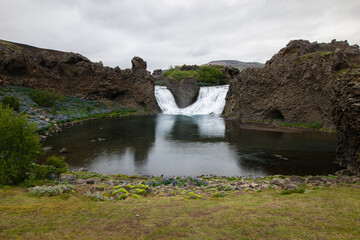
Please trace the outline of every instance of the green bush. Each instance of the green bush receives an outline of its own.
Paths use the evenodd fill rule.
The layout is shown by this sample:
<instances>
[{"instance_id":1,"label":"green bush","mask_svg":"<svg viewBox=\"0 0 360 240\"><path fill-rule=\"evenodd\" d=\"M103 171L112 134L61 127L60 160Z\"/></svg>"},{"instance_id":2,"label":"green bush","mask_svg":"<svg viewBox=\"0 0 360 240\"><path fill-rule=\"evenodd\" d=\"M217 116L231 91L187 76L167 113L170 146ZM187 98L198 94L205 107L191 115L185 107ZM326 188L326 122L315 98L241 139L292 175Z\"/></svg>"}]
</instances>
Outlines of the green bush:
<instances>
[{"instance_id":1,"label":"green bush","mask_svg":"<svg viewBox=\"0 0 360 240\"><path fill-rule=\"evenodd\" d=\"M56 100L61 100L62 98L63 97L59 95L48 91L47 90L43 90L35 89L30 94L30 96L34 102L43 107L52 107L54 104Z\"/></svg>"},{"instance_id":2,"label":"green bush","mask_svg":"<svg viewBox=\"0 0 360 240\"><path fill-rule=\"evenodd\" d=\"M182 79L194 78L198 78L199 76L198 72L193 70L189 71L182 71L178 69L173 69L175 70L165 72L164 75L165 75L173 79L178 81Z\"/></svg>"},{"instance_id":3,"label":"green bush","mask_svg":"<svg viewBox=\"0 0 360 240\"><path fill-rule=\"evenodd\" d=\"M4 96L2 99L2 105L4 106L8 106L14 110L15 111L19 111L20 106L19 99L13 96Z\"/></svg>"},{"instance_id":4,"label":"green bush","mask_svg":"<svg viewBox=\"0 0 360 240\"><path fill-rule=\"evenodd\" d=\"M226 76L221 70L219 66L200 66L197 70L197 71L199 75L198 81L201 82L217 84L226 84Z\"/></svg>"},{"instance_id":5,"label":"green bush","mask_svg":"<svg viewBox=\"0 0 360 240\"><path fill-rule=\"evenodd\" d=\"M55 169L53 166L45 165L39 165L35 164L32 170L32 174L33 174L35 179L39 180L50 179L52 174L54 173Z\"/></svg>"},{"instance_id":6,"label":"green bush","mask_svg":"<svg viewBox=\"0 0 360 240\"><path fill-rule=\"evenodd\" d=\"M65 162L65 158L63 157L51 156L47 158L46 163L48 165L53 167L54 168L54 172L53 173L58 177L63 173L67 172L68 168L68 164Z\"/></svg>"},{"instance_id":7,"label":"green bush","mask_svg":"<svg viewBox=\"0 0 360 240\"><path fill-rule=\"evenodd\" d=\"M0 104L0 184L17 184L29 178L29 174L33 165L33 162L41 150L41 146L39 142L39 138L36 132L37 128L36 125L29 123L27 118L22 113L18 114L8 107L4 107Z\"/></svg>"},{"instance_id":8,"label":"green bush","mask_svg":"<svg viewBox=\"0 0 360 240\"><path fill-rule=\"evenodd\" d=\"M226 84L226 75L221 71L222 66L201 66L194 70L185 71L181 71L179 66L174 66L176 67L170 67L170 69L165 72L164 75L178 81L179 80L189 78L197 78L199 82L205 83L216 84Z\"/></svg>"}]
</instances>

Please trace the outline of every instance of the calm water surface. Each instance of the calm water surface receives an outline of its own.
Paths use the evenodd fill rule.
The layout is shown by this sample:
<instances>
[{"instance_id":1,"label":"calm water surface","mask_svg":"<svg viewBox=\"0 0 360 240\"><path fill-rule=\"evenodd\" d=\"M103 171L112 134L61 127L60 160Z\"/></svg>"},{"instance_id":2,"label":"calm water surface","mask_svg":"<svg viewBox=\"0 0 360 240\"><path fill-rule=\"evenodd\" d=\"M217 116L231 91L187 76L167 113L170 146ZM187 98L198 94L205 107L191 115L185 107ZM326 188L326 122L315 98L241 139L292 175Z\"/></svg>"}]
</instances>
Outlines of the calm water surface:
<instances>
[{"instance_id":1,"label":"calm water surface","mask_svg":"<svg viewBox=\"0 0 360 240\"><path fill-rule=\"evenodd\" d=\"M71 168L85 167L89 170L107 174L130 174L175 176L211 174L230 176L251 176L256 177L277 174L295 174L300 175L331 174L338 170L338 166L334 163L336 146L336 136L317 132L293 132L265 131L244 129L240 122L232 120L225 120L219 117L211 116L160 115L156 116L144 116L93 120L68 128L64 128L62 133L56 134L48 138L43 145L55 147L51 154L56 154L65 146L69 151L66 157ZM273 155L281 155L289 160L281 159ZM107 139L100 142L99 139Z\"/></svg>"}]
</instances>

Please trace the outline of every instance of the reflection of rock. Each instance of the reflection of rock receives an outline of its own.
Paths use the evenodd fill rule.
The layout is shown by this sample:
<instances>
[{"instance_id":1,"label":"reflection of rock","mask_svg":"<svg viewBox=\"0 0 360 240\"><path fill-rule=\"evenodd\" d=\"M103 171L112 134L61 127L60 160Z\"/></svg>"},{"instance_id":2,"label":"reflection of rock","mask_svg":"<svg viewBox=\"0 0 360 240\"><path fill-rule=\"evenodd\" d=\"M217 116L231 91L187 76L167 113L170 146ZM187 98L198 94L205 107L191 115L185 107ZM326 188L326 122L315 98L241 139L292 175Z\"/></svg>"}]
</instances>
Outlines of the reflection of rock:
<instances>
[{"instance_id":1,"label":"reflection of rock","mask_svg":"<svg viewBox=\"0 0 360 240\"><path fill-rule=\"evenodd\" d=\"M224 132L225 130L222 119L217 121L211 116L198 116L194 117L184 116L172 116L175 120L171 130L168 135L170 139L179 141L188 142L188 141L195 142L220 142L224 140ZM208 117L211 118L209 121Z\"/></svg>"},{"instance_id":2,"label":"reflection of rock","mask_svg":"<svg viewBox=\"0 0 360 240\"><path fill-rule=\"evenodd\" d=\"M199 87L197 84L197 78L182 79L178 81L170 79L171 78L165 78L165 85L170 91L173 95L176 102L179 108L184 108L190 105L196 101L199 91Z\"/></svg>"},{"instance_id":3,"label":"reflection of rock","mask_svg":"<svg viewBox=\"0 0 360 240\"><path fill-rule=\"evenodd\" d=\"M227 142L236 149L240 156L238 162L239 167L247 172L252 172L261 170L264 174L287 174L301 175L318 174L325 174L334 173L339 167L330 160L334 158L336 145L334 139L329 139L329 136L323 135L318 135L314 138L313 133L289 133L271 130L272 131L259 131L252 129L251 130L242 128L243 124L239 121L233 120L228 120L225 122L226 126L225 137ZM309 151L309 143L316 145L321 143L321 150Z\"/></svg>"}]
</instances>

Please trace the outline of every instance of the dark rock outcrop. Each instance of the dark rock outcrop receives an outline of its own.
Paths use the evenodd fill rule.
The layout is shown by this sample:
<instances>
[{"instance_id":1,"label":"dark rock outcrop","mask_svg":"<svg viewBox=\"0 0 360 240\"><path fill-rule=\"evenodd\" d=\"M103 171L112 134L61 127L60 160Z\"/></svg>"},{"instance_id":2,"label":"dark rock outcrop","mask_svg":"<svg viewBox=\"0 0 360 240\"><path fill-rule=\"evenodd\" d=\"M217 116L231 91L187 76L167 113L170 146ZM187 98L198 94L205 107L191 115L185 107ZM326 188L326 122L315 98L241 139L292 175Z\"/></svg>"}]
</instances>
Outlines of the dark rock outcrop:
<instances>
[{"instance_id":1,"label":"dark rock outcrop","mask_svg":"<svg viewBox=\"0 0 360 240\"><path fill-rule=\"evenodd\" d=\"M161 69L155 69L152 74L154 76L161 76L163 74L163 70Z\"/></svg>"},{"instance_id":2,"label":"dark rock outcrop","mask_svg":"<svg viewBox=\"0 0 360 240\"><path fill-rule=\"evenodd\" d=\"M197 83L197 79L195 78L182 79L178 81L170 79L171 78L166 77L164 83L166 87L170 90L179 108L184 108L190 105L196 101L199 91L199 87Z\"/></svg>"},{"instance_id":3,"label":"dark rock outcrop","mask_svg":"<svg viewBox=\"0 0 360 240\"><path fill-rule=\"evenodd\" d=\"M148 71L146 71L146 62L138 57L134 57L132 61L132 70L128 69L122 70L118 67L112 68L103 66L102 62L96 63L92 62L84 56L78 54L38 48L26 45L8 42L0 40L0 86L11 84L16 84L32 88L48 90L62 94L71 95L87 99L104 99L118 102L122 106L144 109L151 113L159 112L159 108L155 99L154 92L154 80Z\"/></svg>"},{"instance_id":4,"label":"dark rock outcrop","mask_svg":"<svg viewBox=\"0 0 360 240\"><path fill-rule=\"evenodd\" d=\"M350 68L360 62L360 51L357 45L351 46L345 41L333 41L329 44L313 42L313 43L303 40L292 41L271 58L262 69L249 68L241 71L237 78L231 81L226 99L225 114L228 116L239 117L245 120L254 120L277 119L287 122L298 123L311 123L320 122L330 128L335 126L331 113L332 107L331 98L334 87L336 75L335 73L343 69Z\"/></svg>"},{"instance_id":5,"label":"dark rock outcrop","mask_svg":"<svg viewBox=\"0 0 360 240\"><path fill-rule=\"evenodd\" d=\"M330 43L312 43L302 40L292 41L269 60L263 69L244 69L237 77L231 81L226 99L225 116L239 117L245 120L256 120L277 119L285 122L300 123L309 123L320 122L330 128L336 127L338 134L338 142L337 159L342 166L346 167L354 173L360 173L359 151L360 147L360 94L359 79L360 53L358 44L351 46L345 41L338 41L334 40Z\"/></svg>"},{"instance_id":6,"label":"dark rock outcrop","mask_svg":"<svg viewBox=\"0 0 360 240\"><path fill-rule=\"evenodd\" d=\"M353 173L360 173L360 68L344 72L336 81L335 85L333 101L334 110L333 111L334 123L336 124L338 141L337 158L341 166L345 167Z\"/></svg>"}]
</instances>

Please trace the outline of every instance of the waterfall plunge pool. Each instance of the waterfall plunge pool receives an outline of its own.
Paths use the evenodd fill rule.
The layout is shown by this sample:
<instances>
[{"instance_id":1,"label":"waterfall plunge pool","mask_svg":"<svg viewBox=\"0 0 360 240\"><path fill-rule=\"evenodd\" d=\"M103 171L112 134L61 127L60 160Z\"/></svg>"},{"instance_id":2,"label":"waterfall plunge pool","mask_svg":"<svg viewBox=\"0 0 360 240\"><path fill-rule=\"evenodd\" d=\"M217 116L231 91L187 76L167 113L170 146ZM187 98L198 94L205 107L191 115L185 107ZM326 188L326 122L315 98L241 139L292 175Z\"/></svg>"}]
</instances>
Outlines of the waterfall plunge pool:
<instances>
[{"instance_id":1,"label":"waterfall plunge pool","mask_svg":"<svg viewBox=\"0 0 360 240\"><path fill-rule=\"evenodd\" d=\"M184 109L178 109L170 92L163 87L157 87L155 94L160 106L166 114L154 116L137 116L121 118L101 119L87 121L69 128L64 128L62 132L49 137L42 145L55 147L49 154L56 154L65 146L70 152L65 157L71 168L76 168L84 167L91 171L107 174L186 176L198 176L204 174L214 174L224 176L246 176L257 177L277 174L292 175L315 175L332 174L340 168L335 162L336 136L329 134L306 130L285 132L281 129L264 128L261 130L248 128L237 120L227 120L218 116L224 107L227 86L210 88L211 95L208 88L199 93L199 97L195 105ZM203 115L193 115L197 112Z\"/></svg>"}]
</instances>

